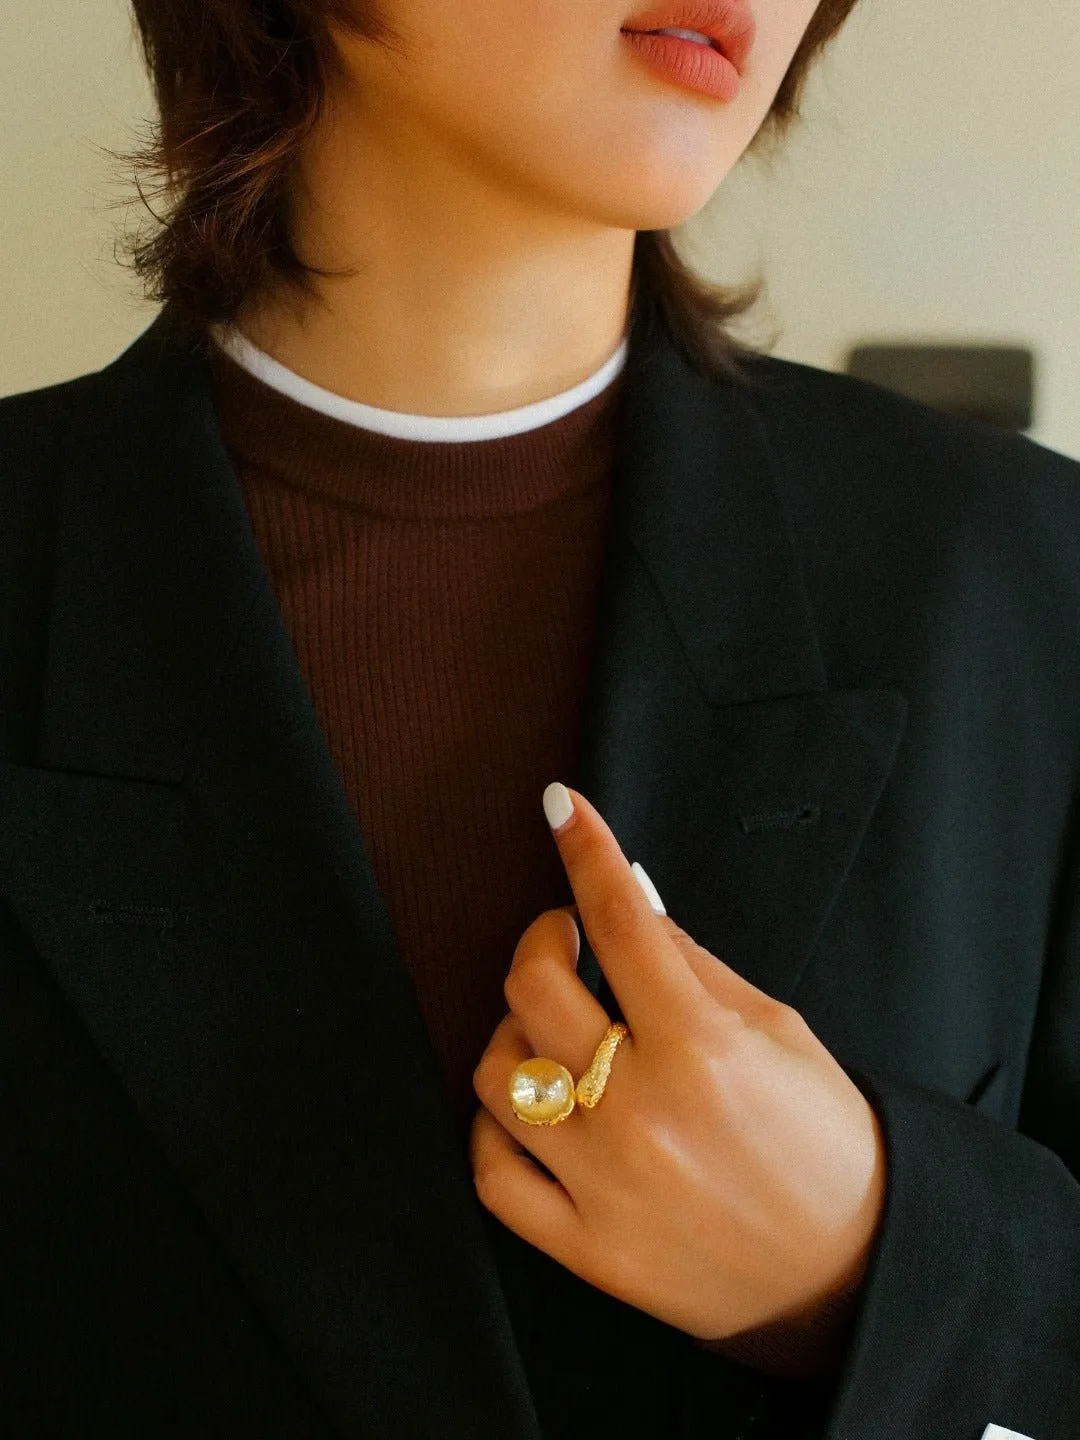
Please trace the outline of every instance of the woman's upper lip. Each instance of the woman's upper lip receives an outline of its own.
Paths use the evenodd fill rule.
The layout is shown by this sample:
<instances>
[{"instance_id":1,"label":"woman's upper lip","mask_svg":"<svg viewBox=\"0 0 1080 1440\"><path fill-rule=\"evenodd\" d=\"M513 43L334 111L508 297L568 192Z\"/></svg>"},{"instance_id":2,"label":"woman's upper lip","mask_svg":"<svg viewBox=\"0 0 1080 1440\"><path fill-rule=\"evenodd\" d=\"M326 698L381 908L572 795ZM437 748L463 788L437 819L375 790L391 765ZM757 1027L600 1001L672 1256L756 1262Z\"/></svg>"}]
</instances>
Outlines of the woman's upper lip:
<instances>
[{"instance_id":1,"label":"woman's upper lip","mask_svg":"<svg viewBox=\"0 0 1080 1440\"><path fill-rule=\"evenodd\" d=\"M678 28L696 32L709 38L724 54L741 74L754 43L756 32L755 18L747 0L666 0L662 0L655 8L629 19L621 29L625 31L638 33L664 29Z\"/></svg>"}]
</instances>

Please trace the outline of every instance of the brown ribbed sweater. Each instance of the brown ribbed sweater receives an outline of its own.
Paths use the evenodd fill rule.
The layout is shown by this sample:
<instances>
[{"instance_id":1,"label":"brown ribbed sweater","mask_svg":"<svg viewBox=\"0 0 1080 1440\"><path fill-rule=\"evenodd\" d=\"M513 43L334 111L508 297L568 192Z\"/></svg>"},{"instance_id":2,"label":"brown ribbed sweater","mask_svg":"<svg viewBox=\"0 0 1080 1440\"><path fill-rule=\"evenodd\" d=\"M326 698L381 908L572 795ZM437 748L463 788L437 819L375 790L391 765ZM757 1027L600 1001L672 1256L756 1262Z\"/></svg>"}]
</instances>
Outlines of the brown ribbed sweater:
<instances>
[{"instance_id":1,"label":"brown ribbed sweater","mask_svg":"<svg viewBox=\"0 0 1080 1440\"><path fill-rule=\"evenodd\" d=\"M498 439L447 443L397 439L325 414L272 388L214 345L210 362L212 397L227 452L236 471L254 532L307 686L363 837L424 1017L463 1145L477 1107L471 1076L506 1006L501 987L519 937L540 912L575 900L541 807L542 790L554 779L575 786L580 722L591 654L610 501L622 375L590 401L539 429ZM843 1354L851 1296L844 1296L813 1327L756 1333L713 1346L744 1364L795 1376L825 1375Z\"/></svg>"}]
</instances>

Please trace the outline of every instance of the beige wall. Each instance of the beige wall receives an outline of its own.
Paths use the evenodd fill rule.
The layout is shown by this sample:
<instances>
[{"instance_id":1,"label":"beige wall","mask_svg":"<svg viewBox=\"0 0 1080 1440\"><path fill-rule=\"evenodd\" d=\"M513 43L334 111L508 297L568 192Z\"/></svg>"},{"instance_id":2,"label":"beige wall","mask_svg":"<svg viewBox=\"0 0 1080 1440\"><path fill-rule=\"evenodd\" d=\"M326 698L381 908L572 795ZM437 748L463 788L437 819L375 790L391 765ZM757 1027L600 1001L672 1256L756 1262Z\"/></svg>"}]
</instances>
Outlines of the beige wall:
<instances>
[{"instance_id":1,"label":"beige wall","mask_svg":"<svg viewBox=\"0 0 1080 1440\"><path fill-rule=\"evenodd\" d=\"M1041 443L1080 459L1080 106L1076 102L1080 49L1080 6L1058 0L995 0L944 6L937 0L864 0L810 84L801 126L775 160L747 159L683 231L683 248L714 279L740 280L764 265L770 286L743 334L753 342L778 335L772 354L841 370L850 345L865 342L1028 345L1036 351L1036 418L1029 434ZM100 367L146 327L154 313L111 257L114 228L134 224L136 212L106 208L120 193L112 168L95 146L127 149L153 114L124 0L1 0L0 16L0 395L35 388Z\"/></svg>"}]
</instances>

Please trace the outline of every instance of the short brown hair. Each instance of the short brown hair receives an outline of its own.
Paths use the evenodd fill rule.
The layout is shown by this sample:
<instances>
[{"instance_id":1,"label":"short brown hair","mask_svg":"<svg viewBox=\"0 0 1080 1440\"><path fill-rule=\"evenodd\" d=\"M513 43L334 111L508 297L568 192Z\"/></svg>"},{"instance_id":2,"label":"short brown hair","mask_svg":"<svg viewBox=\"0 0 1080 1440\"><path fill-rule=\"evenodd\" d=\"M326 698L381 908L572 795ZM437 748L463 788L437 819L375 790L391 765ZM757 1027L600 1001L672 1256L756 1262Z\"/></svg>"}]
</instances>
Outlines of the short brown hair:
<instances>
[{"instance_id":1,"label":"short brown hair","mask_svg":"<svg viewBox=\"0 0 1080 1440\"><path fill-rule=\"evenodd\" d=\"M183 342L205 348L210 324L232 322L246 303L283 281L298 293L315 294L312 276L335 274L308 266L296 255L288 236L289 182L301 145L319 117L337 59L330 26L383 45L398 38L378 12L378 0L130 0L160 117L147 144L131 153L104 152L133 169L139 197L158 223L157 234L125 236L116 243L143 286L145 298L163 305L162 323ZM702 374L750 385L740 361L757 353L734 338L726 327L756 305L765 283L762 276L738 289L708 282L679 258L669 230L639 231L635 243L629 319L635 334L662 324L690 364ZM750 149L768 147L786 135L798 112L806 79L816 57L840 29L859 0L821 0ZM156 192L168 196L169 214L159 218L147 202L140 171L159 181Z\"/></svg>"}]
</instances>

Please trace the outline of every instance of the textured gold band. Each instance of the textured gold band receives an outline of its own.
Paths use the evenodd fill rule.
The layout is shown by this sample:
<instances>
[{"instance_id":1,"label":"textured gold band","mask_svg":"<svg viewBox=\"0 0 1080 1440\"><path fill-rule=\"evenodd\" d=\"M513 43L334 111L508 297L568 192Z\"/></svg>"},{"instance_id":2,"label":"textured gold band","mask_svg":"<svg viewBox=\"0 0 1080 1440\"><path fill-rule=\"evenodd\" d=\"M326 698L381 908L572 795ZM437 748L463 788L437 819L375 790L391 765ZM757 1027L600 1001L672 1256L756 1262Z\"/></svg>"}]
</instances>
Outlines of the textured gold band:
<instances>
[{"instance_id":1,"label":"textured gold band","mask_svg":"<svg viewBox=\"0 0 1080 1440\"><path fill-rule=\"evenodd\" d=\"M576 1101L585 1108L593 1108L602 1096L610 1073L614 1054L619 1044L629 1033L627 1026L617 1022L609 1026L589 1065L576 1086Z\"/></svg>"},{"instance_id":2,"label":"textured gold band","mask_svg":"<svg viewBox=\"0 0 1080 1440\"><path fill-rule=\"evenodd\" d=\"M532 1057L515 1068L509 1080L509 1100L515 1116L526 1124L548 1126L560 1123L568 1117L578 1103L588 1109L593 1108L602 1096L610 1073L613 1056L621 1040L629 1034L626 1024L614 1023L609 1026L580 1082L575 1086L570 1072L559 1063L545 1057Z\"/></svg>"}]
</instances>

